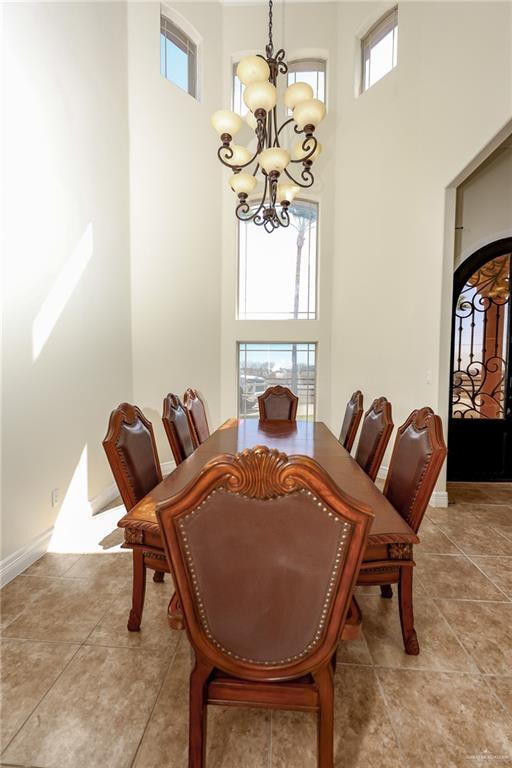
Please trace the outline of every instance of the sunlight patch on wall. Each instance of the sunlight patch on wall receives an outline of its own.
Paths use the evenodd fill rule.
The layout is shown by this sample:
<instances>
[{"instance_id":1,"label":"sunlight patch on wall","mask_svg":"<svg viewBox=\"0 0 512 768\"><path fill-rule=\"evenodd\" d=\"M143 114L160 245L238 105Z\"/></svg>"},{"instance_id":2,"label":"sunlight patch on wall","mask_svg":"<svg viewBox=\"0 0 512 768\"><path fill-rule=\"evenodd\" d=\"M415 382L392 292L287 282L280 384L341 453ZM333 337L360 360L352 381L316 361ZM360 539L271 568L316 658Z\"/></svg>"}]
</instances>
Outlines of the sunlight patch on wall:
<instances>
[{"instance_id":1,"label":"sunlight patch on wall","mask_svg":"<svg viewBox=\"0 0 512 768\"><path fill-rule=\"evenodd\" d=\"M94 246L92 223L89 223L84 232L64 266L43 303L33 323L32 330L32 352L33 362L37 360L82 276L92 255Z\"/></svg>"}]
</instances>

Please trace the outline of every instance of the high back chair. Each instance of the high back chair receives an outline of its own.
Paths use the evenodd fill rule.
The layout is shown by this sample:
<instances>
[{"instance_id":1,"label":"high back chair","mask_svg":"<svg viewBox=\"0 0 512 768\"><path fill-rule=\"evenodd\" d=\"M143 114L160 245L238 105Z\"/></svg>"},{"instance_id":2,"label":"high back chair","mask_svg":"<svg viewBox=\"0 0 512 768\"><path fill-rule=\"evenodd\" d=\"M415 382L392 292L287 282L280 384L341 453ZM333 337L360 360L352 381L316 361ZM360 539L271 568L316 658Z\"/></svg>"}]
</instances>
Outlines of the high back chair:
<instances>
[{"instance_id":1,"label":"high back chair","mask_svg":"<svg viewBox=\"0 0 512 768\"><path fill-rule=\"evenodd\" d=\"M197 447L207 439L210 435L205 406L203 401L199 395L198 391L192 388L188 388L184 394L183 403L185 407L189 421L191 434L193 439L194 447Z\"/></svg>"},{"instance_id":2,"label":"high back chair","mask_svg":"<svg viewBox=\"0 0 512 768\"><path fill-rule=\"evenodd\" d=\"M278 420L295 421L299 398L287 387L278 385L267 388L262 395L258 396L259 415L261 421L270 420Z\"/></svg>"},{"instance_id":3,"label":"high back chair","mask_svg":"<svg viewBox=\"0 0 512 768\"><path fill-rule=\"evenodd\" d=\"M393 429L392 413L391 404L384 396L374 400L370 408L365 414L355 456L357 462L372 480L376 478L387 446Z\"/></svg>"},{"instance_id":4,"label":"high back chair","mask_svg":"<svg viewBox=\"0 0 512 768\"><path fill-rule=\"evenodd\" d=\"M130 510L140 501L162 480L162 475L152 425L137 406L122 402L111 414L107 434L103 441L103 446L126 510ZM163 581L164 573L169 571L161 541L157 541L155 548L138 546L134 541L133 552L133 570L132 605L128 622L128 630L135 631L140 629L145 596L146 568L154 569L154 581Z\"/></svg>"},{"instance_id":5,"label":"high back chair","mask_svg":"<svg viewBox=\"0 0 512 768\"><path fill-rule=\"evenodd\" d=\"M402 426L398 428L384 490L384 494L413 530L417 533L446 456L446 446L444 441L441 419L428 407L413 411ZM392 598L391 584L398 583L401 628L405 649L408 654L415 655L419 654L419 645L414 627L413 600L413 549L412 544L396 544L369 546L365 554L358 583L366 585L380 585L382 597Z\"/></svg>"},{"instance_id":6,"label":"high back chair","mask_svg":"<svg viewBox=\"0 0 512 768\"><path fill-rule=\"evenodd\" d=\"M164 398L162 420L170 445L176 465L178 465L194 452L194 444L190 427L188 416L183 404L177 395L170 393Z\"/></svg>"},{"instance_id":7,"label":"high back chair","mask_svg":"<svg viewBox=\"0 0 512 768\"><path fill-rule=\"evenodd\" d=\"M195 654L195 665L190 677L189 768L203 768L205 764L207 705L223 704L295 709L317 713L319 768L333 767L333 680L336 646L346 617L373 515L367 507L343 494L314 460L303 456L288 457L274 449L259 446L234 455L224 454L211 460L185 490L157 506L157 515L183 609L188 635Z\"/></svg>"},{"instance_id":8,"label":"high back chair","mask_svg":"<svg viewBox=\"0 0 512 768\"><path fill-rule=\"evenodd\" d=\"M351 451L363 413L363 395L358 389L351 397L346 407L344 418L340 432L339 441L347 451Z\"/></svg>"}]
</instances>

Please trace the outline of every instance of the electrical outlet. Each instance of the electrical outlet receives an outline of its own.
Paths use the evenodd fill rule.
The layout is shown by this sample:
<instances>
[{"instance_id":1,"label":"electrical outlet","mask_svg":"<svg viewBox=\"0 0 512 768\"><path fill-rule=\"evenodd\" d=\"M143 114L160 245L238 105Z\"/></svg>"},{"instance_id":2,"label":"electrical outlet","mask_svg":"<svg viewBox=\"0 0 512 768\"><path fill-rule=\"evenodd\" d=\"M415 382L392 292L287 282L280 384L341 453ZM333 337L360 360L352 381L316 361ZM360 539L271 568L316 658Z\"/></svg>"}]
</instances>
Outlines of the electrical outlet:
<instances>
[{"instance_id":1,"label":"electrical outlet","mask_svg":"<svg viewBox=\"0 0 512 768\"><path fill-rule=\"evenodd\" d=\"M60 488L56 488L51 491L51 506L54 507L58 506L60 502Z\"/></svg>"}]
</instances>

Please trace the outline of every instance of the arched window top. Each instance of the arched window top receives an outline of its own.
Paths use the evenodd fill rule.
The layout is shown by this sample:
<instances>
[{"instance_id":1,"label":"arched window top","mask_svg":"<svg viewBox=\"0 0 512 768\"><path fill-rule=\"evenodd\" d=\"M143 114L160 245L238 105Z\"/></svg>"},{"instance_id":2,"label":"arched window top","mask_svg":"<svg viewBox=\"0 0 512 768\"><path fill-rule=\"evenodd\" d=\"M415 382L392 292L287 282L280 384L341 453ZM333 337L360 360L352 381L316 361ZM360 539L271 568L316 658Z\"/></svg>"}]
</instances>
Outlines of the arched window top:
<instances>
[{"instance_id":1,"label":"arched window top","mask_svg":"<svg viewBox=\"0 0 512 768\"><path fill-rule=\"evenodd\" d=\"M397 66L398 42L398 7L396 6L379 19L367 32L361 39L361 45L362 65L361 92L365 92Z\"/></svg>"},{"instance_id":2,"label":"arched window top","mask_svg":"<svg viewBox=\"0 0 512 768\"><path fill-rule=\"evenodd\" d=\"M171 10L162 7L160 18L160 64L161 74L168 80L195 98L198 98L198 50L199 36L193 33L191 25Z\"/></svg>"}]
</instances>

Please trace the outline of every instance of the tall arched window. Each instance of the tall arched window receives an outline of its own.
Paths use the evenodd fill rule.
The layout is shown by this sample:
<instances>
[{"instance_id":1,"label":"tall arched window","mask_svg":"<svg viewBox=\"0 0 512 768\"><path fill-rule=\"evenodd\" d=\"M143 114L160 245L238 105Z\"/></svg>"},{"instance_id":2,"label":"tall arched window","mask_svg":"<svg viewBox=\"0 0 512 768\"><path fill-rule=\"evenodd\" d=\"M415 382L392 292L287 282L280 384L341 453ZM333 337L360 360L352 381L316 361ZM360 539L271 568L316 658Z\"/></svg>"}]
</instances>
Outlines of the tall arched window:
<instances>
[{"instance_id":1,"label":"tall arched window","mask_svg":"<svg viewBox=\"0 0 512 768\"><path fill-rule=\"evenodd\" d=\"M325 103L326 99L326 64L325 60L314 58L305 58L288 62L288 85L298 82L305 82L312 86L314 97Z\"/></svg>"}]
</instances>

